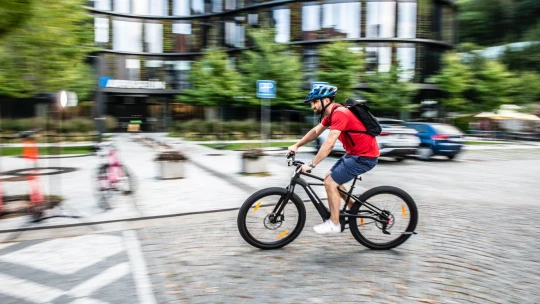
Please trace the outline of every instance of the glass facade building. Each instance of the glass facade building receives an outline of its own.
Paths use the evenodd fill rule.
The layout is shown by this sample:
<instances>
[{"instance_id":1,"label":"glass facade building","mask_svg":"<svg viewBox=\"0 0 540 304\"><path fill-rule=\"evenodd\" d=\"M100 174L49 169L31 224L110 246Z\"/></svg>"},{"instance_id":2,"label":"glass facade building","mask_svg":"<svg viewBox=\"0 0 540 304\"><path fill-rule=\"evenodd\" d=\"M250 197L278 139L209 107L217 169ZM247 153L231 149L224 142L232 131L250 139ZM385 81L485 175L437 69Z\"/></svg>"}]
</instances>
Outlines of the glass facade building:
<instances>
[{"instance_id":1,"label":"glass facade building","mask_svg":"<svg viewBox=\"0 0 540 304\"><path fill-rule=\"evenodd\" d=\"M174 97L190 85L187 77L193 62L200 56L205 48L219 46L229 50L232 56L248 46L245 29L249 26L268 25L276 28L275 42L299 46L302 51L306 89L316 76L318 47L333 40L346 40L354 43L356 49L365 53L368 71L388 71L393 64L400 64L403 70L401 78L419 84L424 91L435 90L429 79L440 70L442 53L453 48L456 41L456 7L451 0L340 0L306 1L275 0L271 1L251 0L94 0L87 2L87 10L94 16L95 42L101 49L98 53L97 70L100 77L100 90L106 105L106 113L118 117L121 123L133 117L146 117L155 123L149 130L163 130L172 119L181 119L200 114L201 110L175 103Z\"/></svg>"}]
</instances>

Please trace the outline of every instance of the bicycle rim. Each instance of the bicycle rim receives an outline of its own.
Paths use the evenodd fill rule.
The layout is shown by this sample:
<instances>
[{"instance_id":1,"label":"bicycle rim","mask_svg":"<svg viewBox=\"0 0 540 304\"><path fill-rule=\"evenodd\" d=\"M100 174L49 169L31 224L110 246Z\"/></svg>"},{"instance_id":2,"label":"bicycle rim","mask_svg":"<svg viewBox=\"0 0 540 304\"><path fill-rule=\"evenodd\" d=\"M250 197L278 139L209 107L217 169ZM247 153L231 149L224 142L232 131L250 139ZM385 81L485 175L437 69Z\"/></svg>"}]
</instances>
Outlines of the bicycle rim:
<instances>
[{"instance_id":1,"label":"bicycle rim","mask_svg":"<svg viewBox=\"0 0 540 304\"><path fill-rule=\"evenodd\" d=\"M238 224L241 235L247 242L256 247L263 249L274 249L282 247L291 242L298 236L303 228L305 220L305 209L303 204L299 198L295 195L285 204L282 211L278 214L276 211L278 203L283 205L283 198L286 194L286 190L282 188L280 192L271 191L263 192L258 195L250 197L243 205L239 214Z\"/></svg>"},{"instance_id":2,"label":"bicycle rim","mask_svg":"<svg viewBox=\"0 0 540 304\"><path fill-rule=\"evenodd\" d=\"M410 196L402 190L394 187L384 186L372 189L363 194L360 199L366 203L360 204L356 203L352 208L351 213L381 219L386 218L380 214L386 215L388 225L385 230L390 234L383 233L383 224L374 219L366 218L350 218L351 233L361 244L371 249L390 249L398 246L408 239L416 227L418 218L416 205Z\"/></svg>"}]
</instances>

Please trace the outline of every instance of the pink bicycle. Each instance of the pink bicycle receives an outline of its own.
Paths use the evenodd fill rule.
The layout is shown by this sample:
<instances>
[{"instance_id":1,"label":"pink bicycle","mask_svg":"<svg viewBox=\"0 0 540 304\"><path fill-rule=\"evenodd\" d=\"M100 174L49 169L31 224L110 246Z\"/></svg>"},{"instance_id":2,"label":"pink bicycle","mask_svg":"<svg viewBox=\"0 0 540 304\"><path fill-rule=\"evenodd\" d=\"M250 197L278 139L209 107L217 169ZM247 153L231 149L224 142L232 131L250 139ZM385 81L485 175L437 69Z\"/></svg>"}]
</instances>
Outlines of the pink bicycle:
<instances>
[{"instance_id":1,"label":"pink bicycle","mask_svg":"<svg viewBox=\"0 0 540 304\"><path fill-rule=\"evenodd\" d=\"M117 150L113 143L101 143L94 146L96 153L103 161L98 167L95 178L94 179L96 183L96 194L99 207L105 210L111 209L110 201L114 194L119 192L126 196L134 193L136 188L135 178L132 173L128 170L126 166L121 163Z\"/></svg>"}]
</instances>

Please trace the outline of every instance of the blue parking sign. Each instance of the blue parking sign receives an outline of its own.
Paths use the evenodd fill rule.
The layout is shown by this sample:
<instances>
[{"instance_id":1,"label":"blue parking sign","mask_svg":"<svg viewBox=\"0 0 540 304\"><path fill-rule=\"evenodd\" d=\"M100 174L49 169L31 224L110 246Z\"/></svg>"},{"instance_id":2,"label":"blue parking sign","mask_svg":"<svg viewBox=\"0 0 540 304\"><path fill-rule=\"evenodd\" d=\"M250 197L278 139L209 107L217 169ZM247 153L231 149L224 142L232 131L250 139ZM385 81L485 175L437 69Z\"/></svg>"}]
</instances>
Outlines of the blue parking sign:
<instances>
[{"instance_id":1,"label":"blue parking sign","mask_svg":"<svg viewBox=\"0 0 540 304\"><path fill-rule=\"evenodd\" d=\"M260 98L275 98L276 96L276 82L271 80L257 80L257 85L256 83L257 89L257 97Z\"/></svg>"}]
</instances>

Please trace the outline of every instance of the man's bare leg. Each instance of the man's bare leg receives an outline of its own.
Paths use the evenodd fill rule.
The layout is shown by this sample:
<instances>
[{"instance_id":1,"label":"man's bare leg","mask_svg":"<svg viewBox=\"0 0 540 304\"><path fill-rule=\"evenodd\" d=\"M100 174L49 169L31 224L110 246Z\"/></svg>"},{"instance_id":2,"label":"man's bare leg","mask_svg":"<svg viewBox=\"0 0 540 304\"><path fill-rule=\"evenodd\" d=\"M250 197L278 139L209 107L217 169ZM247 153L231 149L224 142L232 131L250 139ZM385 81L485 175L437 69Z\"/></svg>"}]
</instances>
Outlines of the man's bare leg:
<instances>
[{"instance_id":1,"label":"man's bare leg","mask_svg":"<svg viewBox=\"0 0 540 304\"><path fill-rule=\"evenodd\" d=\"M354 200L350 198L349 198L347 202L347 195L341 192L339 192L340 196L347 205L347 207L349 210L352 206L354 202ZM346 192L348 191L346 186L344 185L340 185L339 188L340 188Z\"/></svg>"},{"instance_id":2,"label":"man's bare leg","mask_svg":"<svg viewBox=\"0 0 540 304\"><path fill-rule=\"evenodd\" d=\"M341 222L339 217L340 213L339 207L340 209L340 194L338 190L338 185L332 178L330 174L327 174L324 181L324 185L327 193L329 205L330 207L331 216L330 220L335 224L339 224Z\"/></svg>"}]
</instances>

